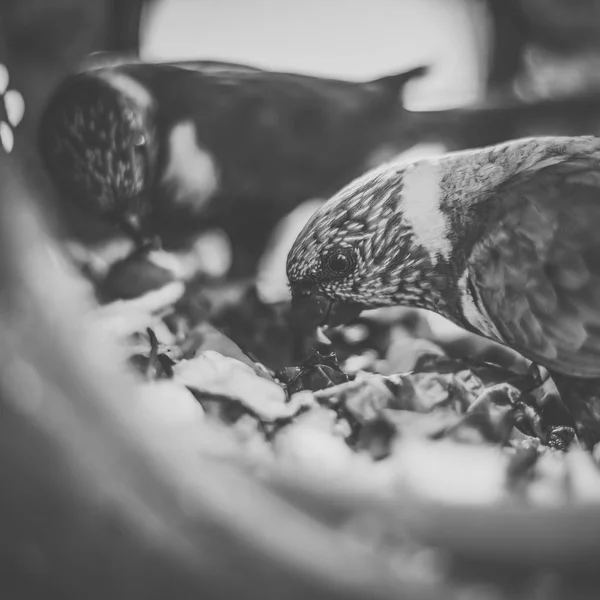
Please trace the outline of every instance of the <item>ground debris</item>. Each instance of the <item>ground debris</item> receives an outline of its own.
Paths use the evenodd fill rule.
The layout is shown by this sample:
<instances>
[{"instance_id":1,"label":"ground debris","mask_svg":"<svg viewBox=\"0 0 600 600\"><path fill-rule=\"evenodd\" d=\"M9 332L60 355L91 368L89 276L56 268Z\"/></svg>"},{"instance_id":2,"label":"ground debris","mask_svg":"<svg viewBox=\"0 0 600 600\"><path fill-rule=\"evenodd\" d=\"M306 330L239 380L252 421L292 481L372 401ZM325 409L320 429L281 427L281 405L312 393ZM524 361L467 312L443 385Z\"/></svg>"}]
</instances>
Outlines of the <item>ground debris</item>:
<instances>
[{"instance_id":1,"label":"ground debris","mask_svg":"<svg viewBox=\"0 0 600 600\"><path fill-rule=\"evenodd\" d=\"M597 458L579 448L574 427L546 373L527 361L494 363L476 356L450 356L418 311L385 311L360 317L348 326L327 330L326 335L294 329L289 301L266 302L252 280L233 280L196 273L189 277L165 277L166 284L157 289L137 283L139 295L104 303L90 318L91 325L120 340L131 368L140 381L136 402L144 416L163 422L166 428L193 424L200 431L213 422L231 432L229 459L241 461L263 475L273 469L317 480L331 492L393 498L403 527L390 527L375 519L364 535L392 548L406 569L411 557L436 550L436 559L422 569L445 568L426 577L448 577L462 589L477 588L476 578L485 568L468 566L475 559L486 563L500 555L505 563L526 564L525 549L535 547L533 525L519 529L511 520L510 510L530 511L534 524L538 508L561 510L583 504L600 504L600 475ZM554 567L555 556L563 550L541 549L542 563ZM481 593L481 598L510 597L496 588ZM552 529L554 524L548 515L539 518L542 527ZM361 519L354 515L344 526L352 530ZM510 553L497 539L512 538ZM465 535L477 523L483 533ZM121 256L121 267L133 265Z\"/></svg>"}]
</instances>

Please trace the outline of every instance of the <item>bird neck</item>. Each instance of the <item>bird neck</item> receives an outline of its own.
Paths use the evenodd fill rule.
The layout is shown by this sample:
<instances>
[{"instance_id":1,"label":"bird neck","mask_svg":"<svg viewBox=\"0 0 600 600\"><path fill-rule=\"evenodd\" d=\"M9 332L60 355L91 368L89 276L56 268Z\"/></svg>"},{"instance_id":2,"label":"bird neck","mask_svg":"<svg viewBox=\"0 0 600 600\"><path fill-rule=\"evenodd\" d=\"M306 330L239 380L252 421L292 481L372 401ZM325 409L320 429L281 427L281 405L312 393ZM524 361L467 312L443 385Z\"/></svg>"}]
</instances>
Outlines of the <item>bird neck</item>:
<instances>
[{"instance_id":1,"label":"bird neck","mask_svg":"<svg viewBox=\"0 0 600 600\"><path fill-rule=\"evenodd\" d=\"M510 207L510 197L502 193L503 186L515 177L564 160L564 138L529 138L514 141L488 148L464 151L448 154L441 158L421 160L399 169L397 165L390 172L397 182L393 197L400 221L411 237L411 253L419 257L411 262L416 264L400 284L395 299L398 303L432 310L466 327L460 302L464 292L459 287L474 247L491 227L498 222Z\"/></svg>"}]
</instances>

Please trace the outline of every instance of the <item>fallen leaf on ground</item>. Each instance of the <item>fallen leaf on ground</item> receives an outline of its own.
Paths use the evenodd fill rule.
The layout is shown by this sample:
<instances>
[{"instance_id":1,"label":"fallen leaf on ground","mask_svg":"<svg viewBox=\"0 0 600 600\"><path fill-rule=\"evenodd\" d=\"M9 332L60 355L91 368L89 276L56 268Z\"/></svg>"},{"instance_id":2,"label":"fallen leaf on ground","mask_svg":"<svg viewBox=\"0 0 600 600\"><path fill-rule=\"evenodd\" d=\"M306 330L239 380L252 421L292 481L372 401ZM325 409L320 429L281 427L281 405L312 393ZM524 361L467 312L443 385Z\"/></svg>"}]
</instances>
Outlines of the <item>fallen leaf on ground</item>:
<instances>
[{"instance_id":1,"label":"fallen leaf on ground","mask_svg":"<svg viewBox=\"0 0 600 600\"><path fill-rule=\"evenodd\" d=\"M247 365L235 359L224 356L214 351L206 351L189 360L183 360L174 367L174 380L196 392L210 396L223 397L238 401L260 419L267 422L288 418L296 414L303 407L295 402L286 402L286 395L284 390L277 384L259 376Z\"/></svg>"}]
</instances>

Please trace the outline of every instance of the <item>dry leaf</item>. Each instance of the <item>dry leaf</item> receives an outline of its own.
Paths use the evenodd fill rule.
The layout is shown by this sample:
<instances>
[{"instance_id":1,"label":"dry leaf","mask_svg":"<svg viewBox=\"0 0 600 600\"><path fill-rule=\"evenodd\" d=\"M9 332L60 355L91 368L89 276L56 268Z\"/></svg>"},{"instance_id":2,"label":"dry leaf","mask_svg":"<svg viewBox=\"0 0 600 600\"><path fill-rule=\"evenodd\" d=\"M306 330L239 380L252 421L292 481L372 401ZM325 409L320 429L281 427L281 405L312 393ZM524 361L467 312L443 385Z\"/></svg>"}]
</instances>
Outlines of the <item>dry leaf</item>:
<instances>
[{"instance_id":1,"label":"dry leaf","mask_svg":"<svg viewBox=\"0 0 600 600\"><path fill-rule=\"evenodd\" d=\"M259 376L247 365L235 359L227 357L213 351L205 351L193 359L182 361L174 367L174 380L199 393L214 396L223 397L239 401L243 406L264 421L271 421L288 418L296 414L301 407L292 402L286 403L286 395L284 390L277 384Z\"/></svg>"}]
</instances>

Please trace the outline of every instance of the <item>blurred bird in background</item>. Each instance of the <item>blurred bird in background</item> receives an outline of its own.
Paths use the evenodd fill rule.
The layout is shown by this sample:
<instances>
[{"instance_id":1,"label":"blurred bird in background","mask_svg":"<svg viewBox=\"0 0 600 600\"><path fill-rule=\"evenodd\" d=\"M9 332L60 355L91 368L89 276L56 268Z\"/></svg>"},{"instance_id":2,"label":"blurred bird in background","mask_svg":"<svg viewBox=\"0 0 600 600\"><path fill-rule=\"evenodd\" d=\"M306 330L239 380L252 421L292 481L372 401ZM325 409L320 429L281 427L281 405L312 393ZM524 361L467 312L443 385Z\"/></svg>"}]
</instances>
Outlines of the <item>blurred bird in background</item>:
<instances>
[{"instance_id":1,"label":"blurred bird in background","mask_svg":"<svg viewBox=\"0 0 600 600\"><path fill-rule=\"evenodd\" d=\"M304 201L326 197L363 172L419 144L437 144L449 150L477 147L531 135L571 135L600 134L600 103L594 85L572 85L568 94L539 83L540 69L532 67L530 57L542 53L556 58L551 64L559 64L567 53L572 66L577 55L590 56L595 44L590 16L596 8L591 0L569 14L565 27L559 27L566 4L557 0L491 2L487 4L492 33L487 43L492 48L485 96L475 104L448 110L430 111L407 110L403 100L405 85L427 75L423 66L362 83L267 70L237 63L195 60L156 64L118 56L107 63L88 61L82 71L67 78L50 100L40 122L40 150L61 207L82 239L95 240L114 234L96 216L116 222L141 244L158 235L165 249L185 248L200 231L215 227L225 231L233 247L233 275L252 274L278 221Z\"/></svg>"},{"instance_id":2,"label":"blurred bird in background","mask_svg":"<svg viewBox=\"0 0 600 600\"><path fill-rule=\"evenodd\" d=\"M224 229L237 250L235 257L255 265L275 224L294 207L311 197L329 195L348 180L367 169L382 148L395 155L413 143L416 135L408 129L399 136L394 124L403 121L402 90L407 82L425 72L422 67L361 84L293 74L270 72L242 65L196 61L174 64L130 63L88 70L67 79L53 97L40 122L40 150L52 178L64 199L119 223L139 239L159 235L166 248L180 247L200 229L211 226Z\"/></svg>"}]
</instances>

